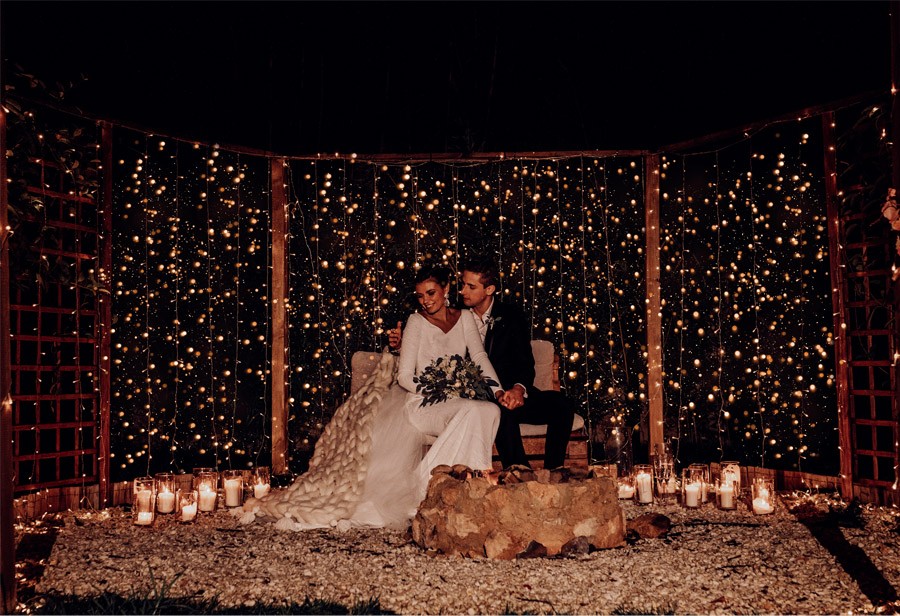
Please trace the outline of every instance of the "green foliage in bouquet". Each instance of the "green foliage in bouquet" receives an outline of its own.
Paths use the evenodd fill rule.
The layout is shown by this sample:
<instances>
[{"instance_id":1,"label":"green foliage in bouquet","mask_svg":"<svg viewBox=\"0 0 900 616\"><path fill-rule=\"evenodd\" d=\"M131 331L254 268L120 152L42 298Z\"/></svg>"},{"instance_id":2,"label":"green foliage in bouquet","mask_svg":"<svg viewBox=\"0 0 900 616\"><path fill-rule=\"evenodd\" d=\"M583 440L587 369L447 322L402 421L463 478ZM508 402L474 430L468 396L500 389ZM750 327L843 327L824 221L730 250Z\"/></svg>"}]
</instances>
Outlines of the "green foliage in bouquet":
<instances>
[{"instance_id":1,"label":"green foliage in bouquet","mask_svg":"<svg viewBox=\"0 0 900 616\"><path fill-rule=\"evenodd\" d=\"M494 396L491 387L498 386L497 382L484 376L480 367L467 355L463 357L457 354L437 358L418 375L413 377L417 392L423 395L422 407L457 397L482 400L492 400Z\"/></svg>"}]
</instances>

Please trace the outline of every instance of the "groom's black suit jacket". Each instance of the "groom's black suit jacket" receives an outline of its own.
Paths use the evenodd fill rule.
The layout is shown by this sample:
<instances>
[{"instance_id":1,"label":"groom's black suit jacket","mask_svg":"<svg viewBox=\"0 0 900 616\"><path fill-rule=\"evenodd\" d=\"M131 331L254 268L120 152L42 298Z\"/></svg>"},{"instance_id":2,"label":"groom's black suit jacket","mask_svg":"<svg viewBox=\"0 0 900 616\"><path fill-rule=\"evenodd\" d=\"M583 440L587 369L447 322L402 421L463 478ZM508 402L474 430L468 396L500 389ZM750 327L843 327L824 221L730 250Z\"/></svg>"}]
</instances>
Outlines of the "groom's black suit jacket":
<instances>
[{"instance_id":1,"label":"groom's black suit jacket","mask_svg":"<svg viewBox=\"0 0 900 616\"><path fill-rule=\"evenodd\" d=\"M491 321L485 339L484 346L490 360L500 380L500 385L505 391L511 389L517 382L526 387L529 396L534 389L535 370L531 341L530 328L523 312L515 306L501 303L495 299L491 311Z\"/></svg>"}]
</instances>

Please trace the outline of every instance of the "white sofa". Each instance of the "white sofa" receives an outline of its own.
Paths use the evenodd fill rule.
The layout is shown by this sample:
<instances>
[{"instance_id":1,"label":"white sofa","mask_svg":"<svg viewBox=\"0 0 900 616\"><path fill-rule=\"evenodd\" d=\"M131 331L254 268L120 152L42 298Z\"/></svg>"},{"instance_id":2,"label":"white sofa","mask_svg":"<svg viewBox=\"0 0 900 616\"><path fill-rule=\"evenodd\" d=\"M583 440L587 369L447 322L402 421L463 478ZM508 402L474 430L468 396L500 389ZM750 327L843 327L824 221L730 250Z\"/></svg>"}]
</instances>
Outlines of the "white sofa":
<instances>
[{"instance_id":1,"label":"white sofa","mask_svg":"<svg viewBox=\"0 0 900 616\"><path fill-rule=\"evenodd\" d=\"M534 387L543 390L560 390L558 374L559 367L558 358L552 343L548 341L534 340L531 345L535 361L535 374ZM566 460L566 466L588 466L587 446L587 438L584 419L581 415L575 414ZM351 394L359 389L378 364L382 353L370 351L356 351L351 358ZM521 424L521 431L526 452L533 467L540 468L542 463L547 425L539 425ZM499 469L501 463L494 449L494 466Z\"/></svg>"}]
</instances>

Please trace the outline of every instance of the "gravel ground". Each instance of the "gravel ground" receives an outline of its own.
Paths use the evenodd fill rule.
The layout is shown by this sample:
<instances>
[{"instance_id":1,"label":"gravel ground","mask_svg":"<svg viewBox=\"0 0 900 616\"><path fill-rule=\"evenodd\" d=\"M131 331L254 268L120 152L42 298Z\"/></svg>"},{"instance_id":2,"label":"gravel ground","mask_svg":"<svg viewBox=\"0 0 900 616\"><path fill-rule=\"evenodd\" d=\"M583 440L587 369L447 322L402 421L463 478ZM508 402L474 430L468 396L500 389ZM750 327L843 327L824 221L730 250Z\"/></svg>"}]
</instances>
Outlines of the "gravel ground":
<instances>
[{"instance_id":1,"label":"gravel ground","mask_svg":"<svg viewBox=\"0 0 900 616\"><path fill-rule=\"evenodd\" d=\"M306 597L351 606L377 597L383 609L403 614L612 613L763 614L898 613L900 585L900 512L896 508L847 506L822 496L783 495L774 515L756 517L743 505L736 511L722 512L709 505L694 511L674 505L639 506L627 501L622 506L629 520L647 512L660 513L672 519L671 531L659 539L630 538L624 547L573 556L496 561L431 555L412 543L407 533L377 530L281 532L261 523L241 527L227 510L209 514L188 525L160 515L152 527L136 527L123 509L67 513L35 591L84 596L110 592L128 596L171 582L169 597L218 598L220 605L251 608L254 604L302 603Z\"/></svg>"}]
</instances>

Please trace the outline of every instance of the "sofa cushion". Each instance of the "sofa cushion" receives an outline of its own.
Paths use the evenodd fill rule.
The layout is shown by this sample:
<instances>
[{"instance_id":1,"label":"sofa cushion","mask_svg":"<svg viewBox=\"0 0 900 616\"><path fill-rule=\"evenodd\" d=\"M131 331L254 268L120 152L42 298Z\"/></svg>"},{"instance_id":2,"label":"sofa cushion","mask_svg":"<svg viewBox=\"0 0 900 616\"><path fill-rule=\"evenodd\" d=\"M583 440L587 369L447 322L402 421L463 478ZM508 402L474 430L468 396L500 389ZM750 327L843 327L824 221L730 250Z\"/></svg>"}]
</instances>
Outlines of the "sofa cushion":
<instances>
[{"instance_id":1,"label":"sofa cushion","mask_svg":"<svg viewBox=\"0 0 900 616\"><path fill-rule=\"evenodd\" d=\"M555 353L553 343L543 340L533 340L531 343L534 359L535 371L535 377L533 385L538 389L543 390L550 390L554 389L554 377Z\"/></svg>"}]
</instances>

